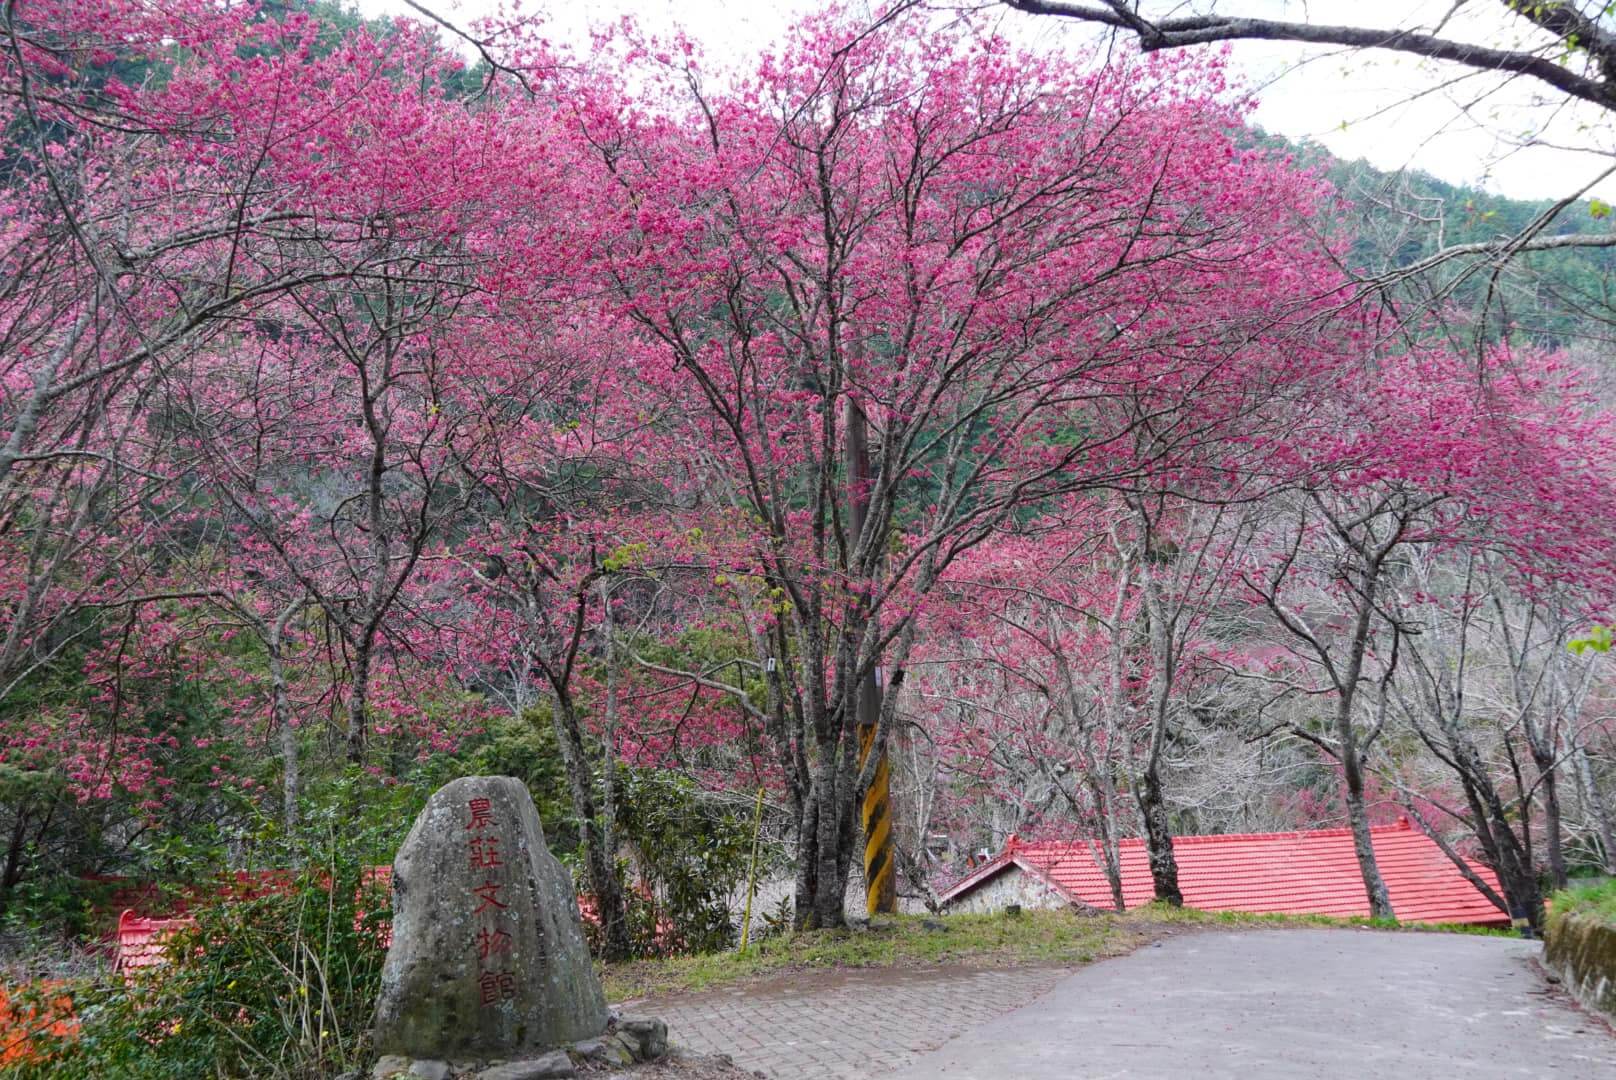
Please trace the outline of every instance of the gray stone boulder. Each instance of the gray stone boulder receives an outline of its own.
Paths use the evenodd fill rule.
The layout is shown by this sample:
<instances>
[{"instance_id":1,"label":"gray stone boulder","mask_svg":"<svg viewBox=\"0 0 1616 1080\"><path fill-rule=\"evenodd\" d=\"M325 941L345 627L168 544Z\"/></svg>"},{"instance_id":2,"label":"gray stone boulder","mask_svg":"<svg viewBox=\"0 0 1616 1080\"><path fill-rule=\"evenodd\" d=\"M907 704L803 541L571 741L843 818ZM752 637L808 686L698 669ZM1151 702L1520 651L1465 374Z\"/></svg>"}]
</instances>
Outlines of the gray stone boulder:
<instances>
[{"instance_id":1,"label":"gray stone boulder","mask_svg":"<svg viewBox=\"0 0 1616 1080\"><path fill-rule=\"evenodd\" d=\"M613 1022L614 1039L636 1061L642 1062L655 1060L665 1055L668 1049L668 1037L666 1023L660 1019L644 1018L619 1018Z\"/></svg>"},{"instance_id":2,"label":"gray stone boulder","mask_svg":"<svg viewBox=\"0 0 1616 1080\"><path fill-rule=\"evenodd\" d=\"M524 784L509 777L466 777L444 786L429 799L396 856L393 869L393 938L384 966L374 1025L374 1043L379 1053L438 1060L510 1060L602 1035L610 1018L590 960L570 875L548 851L537 811Z\"/></svg>"},{"instance_id":3,"label":"gray stone boulder","mask_svg":"<svg viewBox=\"0 0 1616 1080\"><path fill-rule=\"evenodd\" d=\"M371 1076L372 1080L394 1080L394 1078L407 1075L412 1065L410 1058L399 1055L384 1055L377 1060L372 1069Z\"/></svg>"},{"instance_id":4,"label":"gray stone boulder","mask_svg":"<svg viewBox=\"0 0 1616 1080\"><path fill-rule=\"evenodd\" d=\"M562 1080L576 1076L576 1072L568 1054L560 1051L555 1051L540 1057L495 1065L485 1069L477 1074L477 1080Z\"/></svg>"}]
</instances>

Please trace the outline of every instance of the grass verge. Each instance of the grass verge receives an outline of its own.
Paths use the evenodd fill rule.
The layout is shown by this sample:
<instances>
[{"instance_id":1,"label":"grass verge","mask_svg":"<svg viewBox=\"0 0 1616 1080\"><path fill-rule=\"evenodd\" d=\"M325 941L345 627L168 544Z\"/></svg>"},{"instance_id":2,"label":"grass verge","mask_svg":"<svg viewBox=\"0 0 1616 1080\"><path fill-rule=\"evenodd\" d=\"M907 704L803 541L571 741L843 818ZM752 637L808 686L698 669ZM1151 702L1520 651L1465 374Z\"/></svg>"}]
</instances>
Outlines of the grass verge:
<instances>
[{"instance_id":1,"label":"grass verge","mask_svg":"<svg viewBox=\"0 0 1616 1080\"><path fill-rule=\"evenodd\" d=\"M913 966L970 961L992 963L1081 964L1130 951L1145 939L1128 921L1114 917L1084 917L1067 912L1027 912L1015 917L1001 915L895 916L874 918L868 927L784 934L753 943L747 950L640 961L607 967L601 972L608 1000L617 1001L663 992L703 990L759 975L792 970Z\"/></svg>"},{"instance_id":2,"label":"grass verge","mask_svg":"<svg viewBox=\"0 0 1616 1080\"><path fill-rule=\"evenodd\" d=\"M1587 915L1607 923L1616 924L1616 878L1593 884L1574 884L1570 887L1554 894L1550 901L1552 910L1556 915L1573 914Z\"/></svg>"},{"instance_id":3,"label":"grass verge","mask_svg":"<svg viewBox=\"0 0 1616 1080\"><path fill-rule=\"evenodd\" d=\"M1124 914L1081 915L1070 911L1028 911L1018 915L891 916L874 919L868 927L787 934L758 941L746 950L638 961L607 966L600 972L608 1001L619 1002L661 993L710 989L765 975L796 970L903 967L958 963L981 965L1032 964L1074 967L1127 953L1150 940L1179 929L1246 927L1348 927L1497 934L1508 932L1468 926L1415 925L1375 920L1197 911L1152 905Z\"/></svg>"}]
</instances>

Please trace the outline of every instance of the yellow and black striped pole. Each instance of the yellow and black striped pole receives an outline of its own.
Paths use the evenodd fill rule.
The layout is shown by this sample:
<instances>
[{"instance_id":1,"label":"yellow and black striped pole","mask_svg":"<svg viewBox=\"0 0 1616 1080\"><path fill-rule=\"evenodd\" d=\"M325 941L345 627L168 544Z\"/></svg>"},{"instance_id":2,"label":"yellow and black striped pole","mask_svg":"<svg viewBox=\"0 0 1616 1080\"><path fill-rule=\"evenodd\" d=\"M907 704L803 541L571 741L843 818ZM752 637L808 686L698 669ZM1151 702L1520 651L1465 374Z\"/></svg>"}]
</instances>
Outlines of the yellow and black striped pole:
<instances>
[{"instance_id":1,"label":"yellow and black striped pole","mask_svg":"<svg viewBox=\"0 0 1616 1080\"><path fill-rule=\"evenodd\" d=\"M861 803L861 823L864 842L864 865L868 915L896 912L895 874L889 765L885 745L875 745L881 710L881 688L876 674L872 669L861 681L856 694L856 722L860 746L859 763L861 774L872 752L879 754L876 768ZM863 543L873 479L868 442L867 419L850 394L845 403L849 523L855 551Z\"/></svg>"},{"instance_id":2,"label":"yellow and black striped pole","mask_svg":"<svg viewBox=\"0 0 1616 1080\"><path fill-rule=\"evenodd\" d=\"M877 765L861 804L861 819L864 842L864 874L867 892L867 912L871 915L896 912L896 902L890 779L890 768L884 746L875 747L876 724L860 728L860 765L862 769L872 751L879 754Z\"/></svg>"}]
</instances>

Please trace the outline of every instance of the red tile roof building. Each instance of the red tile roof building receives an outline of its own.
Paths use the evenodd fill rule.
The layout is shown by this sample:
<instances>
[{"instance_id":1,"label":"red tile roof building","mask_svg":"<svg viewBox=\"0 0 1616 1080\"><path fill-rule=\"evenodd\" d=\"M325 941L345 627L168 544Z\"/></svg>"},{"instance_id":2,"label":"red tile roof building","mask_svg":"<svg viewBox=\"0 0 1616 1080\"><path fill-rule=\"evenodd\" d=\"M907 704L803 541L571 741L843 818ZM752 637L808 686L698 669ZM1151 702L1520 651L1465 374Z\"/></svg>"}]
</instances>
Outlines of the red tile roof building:
<instances>
[{"instance_id":1,"label":"red tile roof building","mask_svg":"<svg viewBox=\"0 0 1616 1080\"><path fill-rule=\"evenodd\" d=\"M145 917L127 909L121 914L117 929L114 969L127 977L146 969L161 966L167 963L166 949L170 940L176 933L194 926L194 920L184 917L162 919Z\"/></svg>"},{"instance_id":2,"label":"red tile roof building","mask_svg":"<svg viewBox=\"0 0 1616 1080\"><path fill-rule=\"evenodd\" d=\"M1174 848L1185 905L1200 910L1322 915L1339 917L1368 916L1368 903L1348 828L1271 834L1237 834L1175 837ZM1115 906L1095 845L1088 843L1023 843L1012 837L1003 852L948 889L940 899L955 910L996 910L1011 902L1033 907L1087 906L1109 911ZM1377 861L1397 917L1403 922L1456 923L1507 926L1510 921L1460 871L1430 838L1404 821L1371 829ZM1125 907L1132 908L1152 901L1153 887L1143 839L1124 839L1119 846ZM1499 883L1491 870L1471 860L1470 868L1496 892Z\"/></svg>"}]
</instances>

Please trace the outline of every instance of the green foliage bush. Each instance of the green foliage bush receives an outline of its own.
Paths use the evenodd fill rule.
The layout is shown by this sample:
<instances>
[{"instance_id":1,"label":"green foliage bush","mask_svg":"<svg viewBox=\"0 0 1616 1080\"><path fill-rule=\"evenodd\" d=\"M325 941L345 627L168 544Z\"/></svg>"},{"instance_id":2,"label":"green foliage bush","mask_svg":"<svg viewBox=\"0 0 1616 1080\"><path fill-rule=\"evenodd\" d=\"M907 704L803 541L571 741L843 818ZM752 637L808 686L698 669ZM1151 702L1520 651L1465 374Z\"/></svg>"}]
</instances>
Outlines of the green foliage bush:
<instances>
[{"instance_id":1,"label":"green foliage bush","mask_svg":"<svg viewBox=\"0 0 1616 1080\"><path fill-rule=\"evenodd\" d=\"M368 1029L385 953L382 934L390 915L386 890L364 882L364 871L373 861L358 857L365 846L354 833L331 829L321 844L303 846L299 868L275 880L273 886L233 893L226 887L190 910L196 927L175 935L167 944L168 963L127 979L109 972L39 991L43 995L70 994L79 1023L75 1037L40 1038L40 1059L17 1066L14 1074L29 1080L177 1079L207 1077L297 1078L327 1077L361 1065L368 1052Z\"/></svg>"},{"instance_id":2,"label":"green foliage bush","mask_svg":"<svg viewBox=\"0 0 1616 1080\"><path fill-rule=\"evenodd\" d=\"M730 947L736 934L729 903L746 872L752 842L749 822L705 798L695 785L670 773L624 769L619 783L623 798L618 821L623 836L635 849L641 872L656 891L650 899L632 888L630 920L638 953L653 956L671 951L710 952ZM658 933L657 918L666 919L671 934Z\"/></svg>"}]
</instances>

